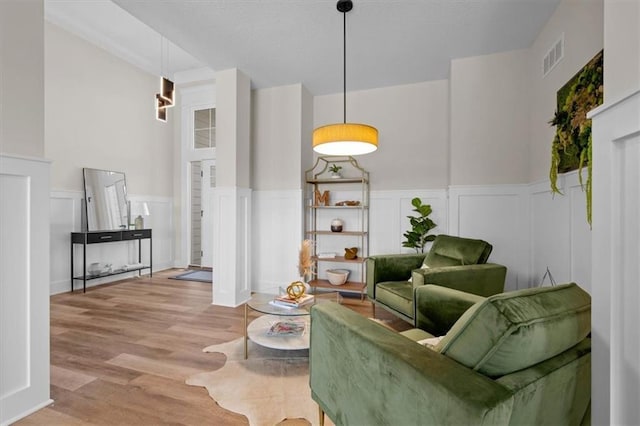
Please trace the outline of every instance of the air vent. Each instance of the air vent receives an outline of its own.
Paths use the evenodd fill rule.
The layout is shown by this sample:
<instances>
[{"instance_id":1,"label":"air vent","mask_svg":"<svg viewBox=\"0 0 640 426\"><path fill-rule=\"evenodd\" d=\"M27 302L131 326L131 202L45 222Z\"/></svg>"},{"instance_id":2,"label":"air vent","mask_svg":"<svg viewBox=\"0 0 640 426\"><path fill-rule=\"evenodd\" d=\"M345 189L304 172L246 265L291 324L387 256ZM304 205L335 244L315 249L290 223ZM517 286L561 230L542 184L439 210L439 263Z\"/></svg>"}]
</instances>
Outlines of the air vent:
<instances>
[{"instance_id":1,"label":"air vent","mask_svg":"<svg viewBox=\"0 0 640 426\"><path fill-rule=\"evenodd\" d=\"M563 58L564 52L564 32L557 41L553 45L549 50L544 57L543 62L543 77L547 75Z\"/></svg>"}]
</instances>

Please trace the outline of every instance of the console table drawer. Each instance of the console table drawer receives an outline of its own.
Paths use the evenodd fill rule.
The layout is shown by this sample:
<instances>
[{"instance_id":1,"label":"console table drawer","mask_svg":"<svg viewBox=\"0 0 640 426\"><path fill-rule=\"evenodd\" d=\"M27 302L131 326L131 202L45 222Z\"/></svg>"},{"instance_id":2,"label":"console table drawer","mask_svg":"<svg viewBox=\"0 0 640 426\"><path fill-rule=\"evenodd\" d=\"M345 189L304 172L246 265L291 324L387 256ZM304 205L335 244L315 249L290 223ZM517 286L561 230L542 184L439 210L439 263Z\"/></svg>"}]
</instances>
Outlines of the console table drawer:
<instances>
[{"instance_id":1,"label":"console table drawer","mask_svg":"<svg viewBox=\"0 0 640 426\"><path fill-rule=\"evenodd\" d=\"M151 238L151 229L142 229L138 230L130 230L122 231L122 239L125 240L146 239Z\"/></svg>"},{"instance_id":2,"label":"console table drawer","mask_svg":"<svg viewBox=\"0 0 640 426\"><path fill-rule=\"evenodd\" d=\"M87 244L96 243L101 243L115 241L122 241L122 232L118 231L116 232L103 232L87 233Z\"/></svg>"}]
</instances>

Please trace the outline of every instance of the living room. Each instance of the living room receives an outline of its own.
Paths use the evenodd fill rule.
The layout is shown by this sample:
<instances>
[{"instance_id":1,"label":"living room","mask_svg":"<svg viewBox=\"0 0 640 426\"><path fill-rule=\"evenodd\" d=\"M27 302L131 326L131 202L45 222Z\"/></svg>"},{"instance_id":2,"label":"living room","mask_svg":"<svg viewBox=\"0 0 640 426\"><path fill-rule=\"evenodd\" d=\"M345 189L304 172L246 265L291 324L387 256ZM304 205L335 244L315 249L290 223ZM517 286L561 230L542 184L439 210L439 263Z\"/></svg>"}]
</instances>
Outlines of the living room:
<instances>
[{"instance_id":1,"label":"living room","mask_svg":"<svg viewBox=\"0 0 640 426\"><path fill-rule=\"evenodd\" d=\"M636 93L639 74L631 72L638 61L637 43L630 41L639 21L635 2L561 1L528 46L514 50L452 59L446 78L392 86L348 91L349 120L374 124L382 134L378 152L357 159L371 174L370 254L407 252L400 244L414 196L432 205L438 233L485 239L494 245L491 261L508 266L506 291L538 286L548 267L557 282L577 282L594 297L594 305L611 303L630 291L613 294L595 286L612 279L598 274L595 254L613 245L597 238L607 201L598 205L597 185L605 182L594 182L594 230L586 223L585 200L576 171L559 177L564 196L552 196L548 176L554 129L548 123L553 116L557 90L604 47L605 53L605 104ZM29 55L20 52L24 85L18 94L3 84L3 105L25 105L17 118L3 108L3 153L48 159L52 163L44 211L51 211L43 225L49 238L40 240L47 250L34 259L49 259L50 271L41 277L49 295L69 291L69 232L79 230L83 167L125 171L132 203L150 206L147 226L154 230L154 270L186 266L183 131L186 126L180 108L173 108L166 123L155 121L151 100L157 91L157 76L144 72L44 19L43 2L32 2L19 14L21 27L7 26L11 40L26 40ZM302 175L313 163L310 139L312 128L341 119L342 97L341 93L312 94L302 83L251 90L251 161L247 160L251 205L246 217L250 222L250 290L261 291L291 280L302 235ZM611 378L611 390L594 389L594 418L608 419L633 407L609 407L609 394L617 395L626 384ZM540 60L561 35L564 40L564 59L543 78ZM220 92L220 79L178 84L178 101L199 90ZM603 380L620 354L594 351L594 363L605 361ZM607 306L601 332L616 324ZM606 414L596 414L597 403L606 405ZM623 318L625 324L638 315L627 311ZM354 32L364 23L353 20ZM637 196L625 202L637 205ZM219 109L220 99L210 102Z\"/></svg>"}]
</instances>

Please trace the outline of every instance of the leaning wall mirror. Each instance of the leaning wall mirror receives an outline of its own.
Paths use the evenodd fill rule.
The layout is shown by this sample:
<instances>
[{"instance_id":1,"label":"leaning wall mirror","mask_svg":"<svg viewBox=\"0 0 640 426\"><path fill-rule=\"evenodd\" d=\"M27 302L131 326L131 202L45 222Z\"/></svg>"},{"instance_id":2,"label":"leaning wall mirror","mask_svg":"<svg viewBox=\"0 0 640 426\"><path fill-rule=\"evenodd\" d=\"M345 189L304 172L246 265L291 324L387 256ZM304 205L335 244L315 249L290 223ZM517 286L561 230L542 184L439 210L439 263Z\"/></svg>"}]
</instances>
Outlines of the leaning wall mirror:
<instances>
[{"instance_id":1,"label":"leaning wall mirror","mask_svg":"<svg viewBox=\"0 0 640 426\"><path fill-rule=\"evenodd\" d=\"M96 231L122 229L127 229L128 225L128 207L125 174L121 172L84 168L83 171L84 180L86 229L89 231Z\"/></svg>"}]
</instances>

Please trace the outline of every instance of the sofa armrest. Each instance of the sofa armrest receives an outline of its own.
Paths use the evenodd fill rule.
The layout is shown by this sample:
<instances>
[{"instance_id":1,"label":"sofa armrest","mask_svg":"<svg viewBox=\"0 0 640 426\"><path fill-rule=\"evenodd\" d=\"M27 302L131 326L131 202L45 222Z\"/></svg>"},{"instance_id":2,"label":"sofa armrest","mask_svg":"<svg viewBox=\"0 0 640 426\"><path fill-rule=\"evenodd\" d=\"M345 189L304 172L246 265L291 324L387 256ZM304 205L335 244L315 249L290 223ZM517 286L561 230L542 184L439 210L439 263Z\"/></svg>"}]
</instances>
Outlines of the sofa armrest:
<instances>
[{"instance_id":1,"label":"sofa armrest","mask_svg":"<svg viewBox=\"0 0 640 426\"><path fill-rule=\"evenodd\" d=\"M487 264L454 266L433 268L417 269L412 271L412 280L414 288L428 284L434 284L486 297L496 294L504 292L504 287L506 275L506 267L501 265L489 263Z\"/></svg>"},{"instance_id":2,"label":"sofa armrest","mask_svg":"<svg viewBox=\"0 0 640 426\"><path fill-rule=\"evenodd\" d=\"M461 291L437 285L425 285L415 289L415 323L416 327L427 331L436 336L442 336L446 334L457 320L474 304L485 299L484 297Z\"/></svg>"},{"instance_id":3,"label":"sofa armrest","mask_svg":"<svg viewBox=\"0 0 640 426\"><path fill-rule=\"evenodd\" d=\"M486 425L508 424L513 401L509 391L494 381L454 361L368 319L336 303L326 303L313 306L311 310L310 354L310 385L313 398L336 425L416 425L420 424L457 425L463 424Z\"/></svg>"},{"instance_id":4,"label":"sofa armrest","mask_svg":"<svg viewBox=\"0 0 640 426\"><path fill-rule=\"evenodd\" d=\"M393 254L391 255L382 255L372 256L367 259L367 271L366 276L367 292L370 299L375 299L375 285L380 282L408 280L411 276L411 271L421 266L425 258L426 254Z\"/></svg>"}]
</instances>

